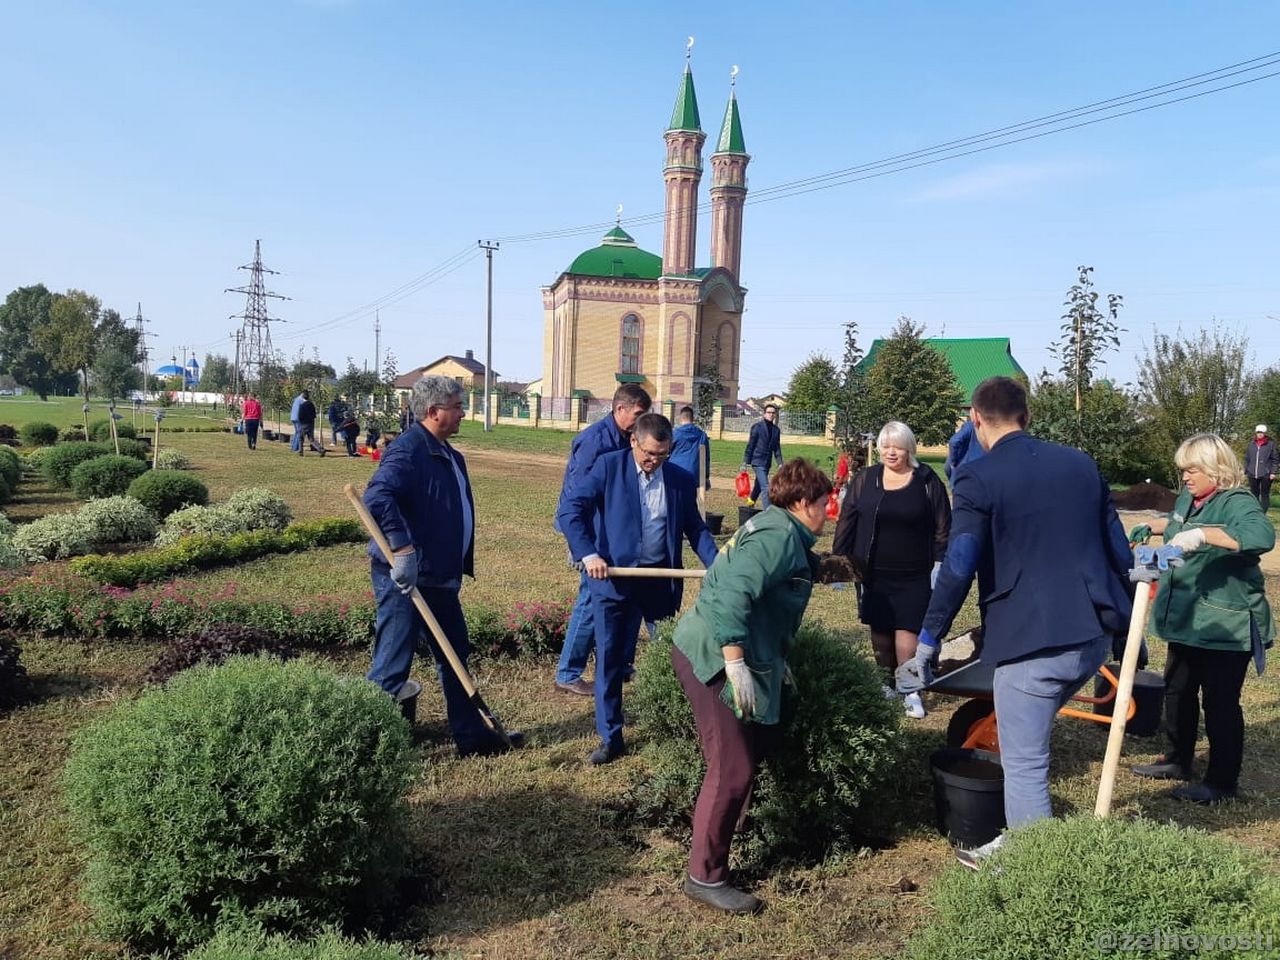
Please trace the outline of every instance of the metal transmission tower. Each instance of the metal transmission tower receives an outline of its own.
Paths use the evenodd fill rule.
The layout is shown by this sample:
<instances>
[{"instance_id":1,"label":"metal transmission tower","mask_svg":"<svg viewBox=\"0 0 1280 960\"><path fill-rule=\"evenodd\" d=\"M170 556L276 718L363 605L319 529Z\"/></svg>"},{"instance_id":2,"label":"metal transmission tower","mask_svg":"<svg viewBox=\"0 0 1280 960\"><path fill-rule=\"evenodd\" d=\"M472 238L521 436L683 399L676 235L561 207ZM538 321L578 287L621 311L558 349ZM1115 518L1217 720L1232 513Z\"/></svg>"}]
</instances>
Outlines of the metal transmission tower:
<instances>
[{"instance_id":1,"label":"metal transmission tower","mask_svg":"<svg viewBox=\"0 0 1280 960\"><path fill-rule=\"evenodd\" d=\"M246 295L246 306L243 313L231 315L232 319L242 319L240 362L244 370L242 382L245 388L252 387L260 392L264 389L263 379L264 369L270 369L275 362L269 327L269 322L283 322L278 318L269 316L267 309L267 298L287 300L291 298L265 290L263 275L278 273L263 266L260 249L261 241L255 240L255 255L252 264L239 266L239 269L252 271L250 285L236 288L227 288L225 292L242 293Z\"/></svg>"}]
</instances>

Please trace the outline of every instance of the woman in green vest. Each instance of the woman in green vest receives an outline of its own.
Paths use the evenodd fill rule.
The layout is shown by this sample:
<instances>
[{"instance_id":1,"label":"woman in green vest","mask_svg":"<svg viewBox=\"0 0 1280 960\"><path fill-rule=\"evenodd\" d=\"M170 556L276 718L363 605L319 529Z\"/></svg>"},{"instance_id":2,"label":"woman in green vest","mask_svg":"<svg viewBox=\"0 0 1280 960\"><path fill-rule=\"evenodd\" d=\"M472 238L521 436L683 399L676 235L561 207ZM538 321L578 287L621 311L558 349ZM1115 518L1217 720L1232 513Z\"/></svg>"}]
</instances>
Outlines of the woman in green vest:
<instances>
[{"instance_id":1,"label":"woman in green vest","mask_svg":"<svg viewBox=\"0 0 1280 960\"><path fill-rule=\"evenodd\" d=\"M1209 805L1235 796L1242 762L1244 725L1240 696L1251 655L1259 675L1265 667L1265 649L1273 644L1274 628L1258 558L1275 547L1276 531L1247 487L1239 459L1221 438L1211 434L1198 434L1183 442L1174 456L1185 486L1168 516L1134 528L1129 539L1142 542L1153 533L1163 535L1165 543L1183 547L1185 563L1162 573L1152 611L1153 632L1169 644L1165 670L1165 731L1170 746L1155 763L1133 767L1137 775L1158 779L1191 780L1201 703L1211 755L1202 782L1180 786L1171 793L1176 798Z\"/></svg>"},{"instance_id":2,"label":"woman in green vest","mask_svg":"<svg viewBox=\"0 0 1280 960\"><path fill-rule=\"evenodd\" d=\"M738 529L709 569L695 605L677 624L672 655L675 671L692 706L707 770L694 811L692 845L684 891L690 898L729 913L754 913L762 907L761 900L728 884L729 849L734 830L747 803L759 757L761 728L777 725L783 683L789 676L787 657L811 593L819 562L812 549L825 521L832 481L818 468L799 458L788 461L770 481L770 506Z\"/></svg>"}]
</instances>

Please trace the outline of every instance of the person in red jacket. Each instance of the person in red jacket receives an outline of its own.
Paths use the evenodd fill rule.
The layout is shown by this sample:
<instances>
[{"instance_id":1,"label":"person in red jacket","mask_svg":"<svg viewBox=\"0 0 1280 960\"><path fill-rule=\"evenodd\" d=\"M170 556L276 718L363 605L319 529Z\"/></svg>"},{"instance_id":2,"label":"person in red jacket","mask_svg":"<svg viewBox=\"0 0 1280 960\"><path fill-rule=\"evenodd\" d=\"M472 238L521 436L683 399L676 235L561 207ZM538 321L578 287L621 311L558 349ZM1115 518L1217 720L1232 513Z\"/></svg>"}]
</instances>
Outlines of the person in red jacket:
<instances>
[{"instance_id":1,"label":"person in red jacket","mask_svg":"<svg viewBox=\"0 0 1280 960\"><path fill-rule=\"evenodd\" d=\"M243 414L244 428L247 440L248 448L252 450L256 449L257 438L262 418L262 409L261 404L254 393L250 393L243 406Z\"/></svg>"}]
</instances>

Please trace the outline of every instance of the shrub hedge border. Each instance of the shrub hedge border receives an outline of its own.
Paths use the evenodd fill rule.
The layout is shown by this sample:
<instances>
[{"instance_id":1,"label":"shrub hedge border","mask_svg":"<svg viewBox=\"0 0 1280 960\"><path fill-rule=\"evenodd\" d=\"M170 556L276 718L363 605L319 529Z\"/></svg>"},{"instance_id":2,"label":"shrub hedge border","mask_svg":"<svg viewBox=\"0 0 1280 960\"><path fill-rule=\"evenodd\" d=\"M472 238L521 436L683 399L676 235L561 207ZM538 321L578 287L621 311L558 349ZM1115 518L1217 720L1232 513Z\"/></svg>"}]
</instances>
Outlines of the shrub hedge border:
<instances>
[{"instance_id":1,"label":"shrub hedge border","mask_svg":"<svg viewBox=\"0 0 1280 960\"><path fill-rule=\"evenodd\" d=\"M73 569L94 582L132 589L142 583L154 582L197 571L253 560L260 557L365 540L366 536L358 520L345 518L325 518L295 523L280 532L268 530L245 532L226 537L214 535L195 535L184 537L171 546L122 555L92 555L76 558L70 562Z\"/></svg>"}]
</instances>

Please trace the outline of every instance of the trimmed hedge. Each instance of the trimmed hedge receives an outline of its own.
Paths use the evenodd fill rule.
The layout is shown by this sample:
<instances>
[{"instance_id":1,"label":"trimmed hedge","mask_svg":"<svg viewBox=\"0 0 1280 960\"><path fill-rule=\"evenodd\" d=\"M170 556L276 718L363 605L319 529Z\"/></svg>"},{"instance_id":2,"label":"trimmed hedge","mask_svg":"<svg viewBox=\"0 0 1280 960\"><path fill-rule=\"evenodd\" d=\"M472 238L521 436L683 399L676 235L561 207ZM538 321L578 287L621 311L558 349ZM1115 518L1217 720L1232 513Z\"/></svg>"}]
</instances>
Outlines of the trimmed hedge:
<instances>
[{"instance_id":1,"label":"trimmed hedge","mask_svg":"<svg viewBox=\"0 0 1280 960\"><path fill-rule=\"evenodd\" d=\"M178 575L225 565L241 563L271 554L287 553L344 543L360 542L367 538L357 520L344 518L328 518L297 523L280 532L265 530L230 535L197 535L183 538L173 545L126 555L83 556L73 562L73 569L94 581L119 587L131 588L143 583L170 579Z\"/></svg>"},{"instance_id":2,"label":"trimmed hedge","mask_svg":"<svg viewBox=\"0 0 1280 960\"><path fill-rule=\"evenodd\" d=\"M151 471L135 479L128 488L128 494L141 502L159 518L163 519L178 509L192 504L203 506L208 502L208 491L204 484L195 477L181 471Z\"/></svg>"},{"instance_id":3,"label":"trimmed hedge","mask_svg":"<svg viewBox=\"0 0 1280 960\"><path fill-rule=\"evenodd\" d=\"M1280 878L1262 857L1233 842L1170 824L1081 816L1066 820L1048 819L1010 833L990 864L975 872L954 864L944 871L932 893L935 920L909 941L907 955L916 960L1024 960L1029 956L1052 956L1057 960L1087 960L1129 954L1168 957L1237 957L1264 954L1260 947L1226 942L1226 937L1272 936L1280 909ZM1166 947L1125 944L1121 936L1203 936L1215 938L1216 944Z\"/></svg>"},{"instance_id":4,"label":"trimmed hedge","mask_svg":"<svg viewBox=\"0 0 1280 960\"><path fill-rule=\"evenodd\" d=\"M12 543L26 561L34 563L80 556L90 553L94 548L110 544L146 541L155 535L156 523L150 512L137 501L127 496L117 496L90 501L72 513L50 514L14 529Z\"/></svg>"},{"instance_id":5,"label":"trimmed hedge","mask_svg":"<svg viewBox=\"0 0 1280 960\"><path fill-rule=\"evenodd\" d=\"M267 488L255 487L238 490L226 502L203 507L193 506L176 511L167 518L156 540L156 546L170 546L178 542L182 537L197 534L226 536L263 529L278 531L284 530L292 520L292 513L285 500Z\"/></svg>"},{"instance_id":6,"label":"trimmed hedge","mask_svg":"<svg viewBox=\"0 0 1280 960\"><path fill-rule=\"evenodd\" d=\"M193 947L212 937L221 921L247 919L281 932L307 932L318 925L353 920L367 922L392 895L405 866L406 792L416 769L409 730L393 700L362 678L339 676L304 662L240 657L218 667L197 667L113 710L78 735L64 776L72 829L88 850L86 897L104 931L144 950Z\"/></svg>"},{"instance_id":7,"label":"trimmed hedge","mask_svg":"<svg viewBox=\"0 0 1280 960\"><path fill-rule=\"evenodd\" d=\"M71 488L79 498L87 500L93 498L110 497L123 494L134 480L146 472L147 466L134 457L111 455L94 458L78 464L70 474Z\"/></svg>"},{"instance_id":8,"label":"trimmed hedge","mask_svg":"<svg viewBox=\"0 0 1280 960\"><path fill-rule=\"evenodd\" d=\"M821 855L860 846L881 814L903 752L900 704L884 699L879 668L842 638L810 620L799 630L788 661L796 682L795 692L785 688L781 719L756 780L750 825L735 847L746 862L764 864L795 856ZM659 825L684 827L689 821L704 770L691 708L670 662L674 622L668 621L642 654L628 700L628 714L648 741L652 777L633 791L641 817Z\"/></svg>"},{"instance_id":9,"label":"trimmed hedge","mask_svg":"<svg viewBox=\"0 0 1280 960\"><path fill-rule=\"evenodd\" d=\"M410 960L422 956L409 949L372 941L358 941L345 937L336 929L330 929L307 941L293 940L285 936L268 934L259 929L230 928L222 930L215 938L187 955L186 960Z\"/></svg>"},{"instance_id":10,"label":"trimmed hedge","mask_svg":"<svg viewBox=\"0 0 1280 960\"><path fill-rule=\"evenodd\" d=\"M156 455L155 469L162 470L189 470L192 466L191 460L183 453L172 447L162 447Z\"/></svg>"},{"instance_id":11,"label":"trimmed hedge","mask_svg":"<svg viewBox=\"0 0 1280 960\"><path fill-rule=\"evenodd\" d=\"M56 443L59 437L59 430L54 424L38 421L32 421L24 425L21 429L21 436L23 444L27 446L46 446Z\"/></svg>"},{"instance_id":12,"label":"trimmed hedge","mask_svg":"<svg viewBox=\"0 0 1280 960\"><path fill-rule=\"evenodd\" d=\"M22 462L18 454L6 446L0 446L0 478L6 482L10 490L16 488L21 478Z\"/></svg>"},{"instance_id":13,"label":"trimmed hedge","mask_svg":"<svg viewBox=\"0 0 1280 960\"><path fill-rule=\"evenodd\" d=\"M71 486L71 474L78 465L86 461L114 453L114 448L105 444L82 441L57 443L42 459L42 467L46 476L55 487L66 489Z\"/></svg>"},{"instance_id":14,"label":"trimmed hedge","mask_svg":"<svg viewBox=\"0 0 1280 960\"><path fill-rule=\"evenodd\" d=\"M89 424L89 439L93 441L106 442L111 442L112 438L109 419L98 419ZM117 422L116 429L116 435L120 438L133 438L137 437L137 431L132 424L122 420Z\"/></svg>"}]
</instances>

